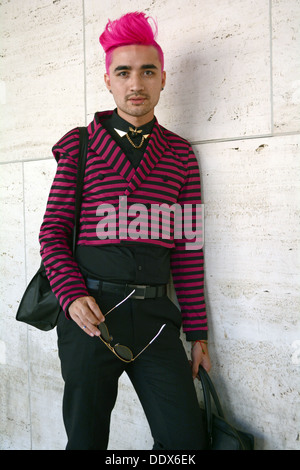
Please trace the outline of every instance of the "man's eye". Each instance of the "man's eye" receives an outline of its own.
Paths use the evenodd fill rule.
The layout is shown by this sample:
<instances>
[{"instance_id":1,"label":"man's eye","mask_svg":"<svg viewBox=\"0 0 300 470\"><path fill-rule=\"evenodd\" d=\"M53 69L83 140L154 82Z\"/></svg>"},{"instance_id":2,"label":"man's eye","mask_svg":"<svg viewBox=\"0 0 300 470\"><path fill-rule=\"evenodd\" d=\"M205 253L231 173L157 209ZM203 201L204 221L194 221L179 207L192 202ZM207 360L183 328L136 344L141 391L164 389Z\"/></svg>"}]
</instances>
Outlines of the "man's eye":
<instances>
[{"instance_id":1,"label":"man's eye","mask_svg":"<svg viewBox=\"0 0 300 470\"><path fill-rule=\"evenodd\" d=\"M123 77L127 77L128 73L129 72L123 71L119 73L118 76Z\"/></svg>"},{"instance_id":2,"label":"man's eye","mask_svg":"<svg viewBox=\"0 0 300 470\"><path fill-rule=\"evenodd\" d=\"M155 73L151 70L147 70L146 72L145 70L145 75L150 76L151 76Z\"/></svg>"}]
</instances>

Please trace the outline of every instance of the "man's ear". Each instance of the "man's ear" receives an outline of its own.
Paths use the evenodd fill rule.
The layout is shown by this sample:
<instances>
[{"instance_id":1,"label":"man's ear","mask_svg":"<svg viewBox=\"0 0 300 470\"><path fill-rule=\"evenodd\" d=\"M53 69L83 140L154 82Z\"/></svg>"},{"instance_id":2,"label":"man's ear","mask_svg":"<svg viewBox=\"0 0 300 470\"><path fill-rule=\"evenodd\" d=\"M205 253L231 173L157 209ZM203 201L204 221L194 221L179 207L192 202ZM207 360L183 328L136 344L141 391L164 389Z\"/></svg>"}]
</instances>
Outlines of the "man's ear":
<instances>
[{"instance_id":1,"label":"man's ear","mask_svg":"<svg viewBox=\"0 0 300 470\"><path fill-rule=\"evenodd\" d=\"M110 77L108 73L105 73L104 76L104 81L106 86L109 91L110 91L111 88Z\"/></svg>"},{"instance_id":2,"label":"man's ear","mask_svg":"<svg viewBox=\"0 0 300 470\"><path fill-rule=\"evenodd\" d=\"M162 89L164 89L166 82L166 73L164 70L162 73Z\"/></svg>"}]
</instances>

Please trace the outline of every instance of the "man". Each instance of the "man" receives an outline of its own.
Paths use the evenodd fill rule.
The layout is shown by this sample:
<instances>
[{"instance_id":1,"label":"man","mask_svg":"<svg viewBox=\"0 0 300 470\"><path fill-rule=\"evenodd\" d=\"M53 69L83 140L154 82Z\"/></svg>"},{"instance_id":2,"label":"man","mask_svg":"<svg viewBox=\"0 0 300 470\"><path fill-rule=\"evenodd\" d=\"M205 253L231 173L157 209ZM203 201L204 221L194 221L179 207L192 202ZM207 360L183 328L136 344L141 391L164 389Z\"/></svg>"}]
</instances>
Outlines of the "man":
<instances>
[{"instance_id":1,"label":"man","mask_svg":"<svg viewBox=\"0 0 300 470\"><path fill-rule=\"evenodd\" d=\"M118 379L125 370L133 384L145 411L157 449L204 449L206 441L193 381L201 364L209 371L210 361L207 346L207 328L203 287L203 254L201 249L194 248L192 237L175 236L174 218L168 218L169 227L164 227L166 219L151 210L166 203L183 211L192 204L200 205L200 182L197 161L188 142L159 125L153 112L166 82L162 50L155 40L155 31L144 13L130 13L113 22L109 21L100 41L106 53L105 83L117 106L116 110L98 113L88 127L89 145L86 167L78 244L75 257L70 253L69 240L73 225L74 205L78 151L78 129L71 130L52 149L58 165L40 234L41 253L51 285L64 311L57 325L59 353L65 385L63 405L64 420L68 437L67 449L106 449L108 444L110 416L116 400ZM166 289L170 273L170 266L181 311L167 298ZM179 335L181 324L192 345L192 372ZM135 218L137 207L143 217ZM167 228L170 236L164 236L163 231Z\"/></svg>"}]
</instances>

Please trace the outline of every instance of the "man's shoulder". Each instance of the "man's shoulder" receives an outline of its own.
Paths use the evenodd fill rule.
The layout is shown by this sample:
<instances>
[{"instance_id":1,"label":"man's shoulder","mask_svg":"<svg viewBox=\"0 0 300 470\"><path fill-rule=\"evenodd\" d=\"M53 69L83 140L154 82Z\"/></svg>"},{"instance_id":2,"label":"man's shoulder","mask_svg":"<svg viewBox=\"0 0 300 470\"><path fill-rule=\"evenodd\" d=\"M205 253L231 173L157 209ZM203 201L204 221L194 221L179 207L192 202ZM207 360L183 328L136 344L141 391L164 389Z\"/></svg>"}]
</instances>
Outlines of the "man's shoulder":
<instances>
[{"instance_id":1,"label":"man's shoulder","mask_svg":"<svg viewBox=\"0 0 300 470\"><path fill-rule=\"evenodd\" d=\"M55 145L63 146L67 145L71 142L79 139L79 127L76 127L68 131L59 139Z\"/></svg>"},{"instance_id":2,"label":"man's shoulder","mask_svg":"<svg viewBox=\"0 0 300 470\"><path fill-rule=\"evenodd\" d=\"M61 137L52 148L52 151L56 160L58 161L59 160L59 156L64 153L68 153L72 158L72 156L76 157L78 156L79 142L79 127L77 127L70 130Z\"/></svg>"},{"instance_id":3,"label":"man's shoulder","mask_svg":"<svg viewBox=\"0 0 300 470\"><path fill-rule=\"evenodd\" d=\"M165 137L172 146L177 147L188 150L192 147L190 143L187 139L172 131L168 129L163 126L160 126L163 133Z\"/></svg>"},{"instance_id":4,"label":"man's shoulder","mask_svg":"<svg viewBox=\"0 0 300 470\"><path fill-rule=\"evenodd\" d=\"M169 141L176 142L184 144L188 146L190 146L190 145L189 141L185 138L174 132L160 125L160 127L165 136Z\"/></svg>"}]
</instances>

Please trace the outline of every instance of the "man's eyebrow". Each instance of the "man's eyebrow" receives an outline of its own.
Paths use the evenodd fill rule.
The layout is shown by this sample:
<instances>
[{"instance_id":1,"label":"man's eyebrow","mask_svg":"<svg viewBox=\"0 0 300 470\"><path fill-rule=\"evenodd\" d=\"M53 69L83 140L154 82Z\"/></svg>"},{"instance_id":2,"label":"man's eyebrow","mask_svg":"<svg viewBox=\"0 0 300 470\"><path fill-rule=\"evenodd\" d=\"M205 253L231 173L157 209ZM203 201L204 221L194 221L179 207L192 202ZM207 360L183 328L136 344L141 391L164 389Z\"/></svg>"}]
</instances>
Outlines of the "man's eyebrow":
<instances>
[{"instance_id":1,"label":"man's eyebrow","mask_svg":"<svg viewBox=\"0 0 300 470\"><path fill-rule=\"evenodd\" d=\"M114 69L114 73L121 71L128 71L132 70L132 68L131 66L121 65L119 66L118 66ZM156 69L157 71L158 67L156 65L152 64L145 64L141 66L142 71L143 70L150 69Z\"/></svg>"},{"instance_id":2,"label":"man's eyebrow","mask_svg":"<svg viewBox=\"0 0 300 470\"><path fill-rule=\"evenodd\" d=\"M126 70L131 70L131 67L130 66L120 65L121 66L117 66L114 70L114 72L116 72Z\"/></svg>"},{"instance_id":3,"label":"man's eyebrow","mask_svg":"<svg viewBox=\"0 0 300 470\"><path fill-rule=\"evenodd\" d=\"M156 68L158 67L153 64L144 64L146 65L142 65L141 69L158 69Z\"/></svg>"}]
</instances>

